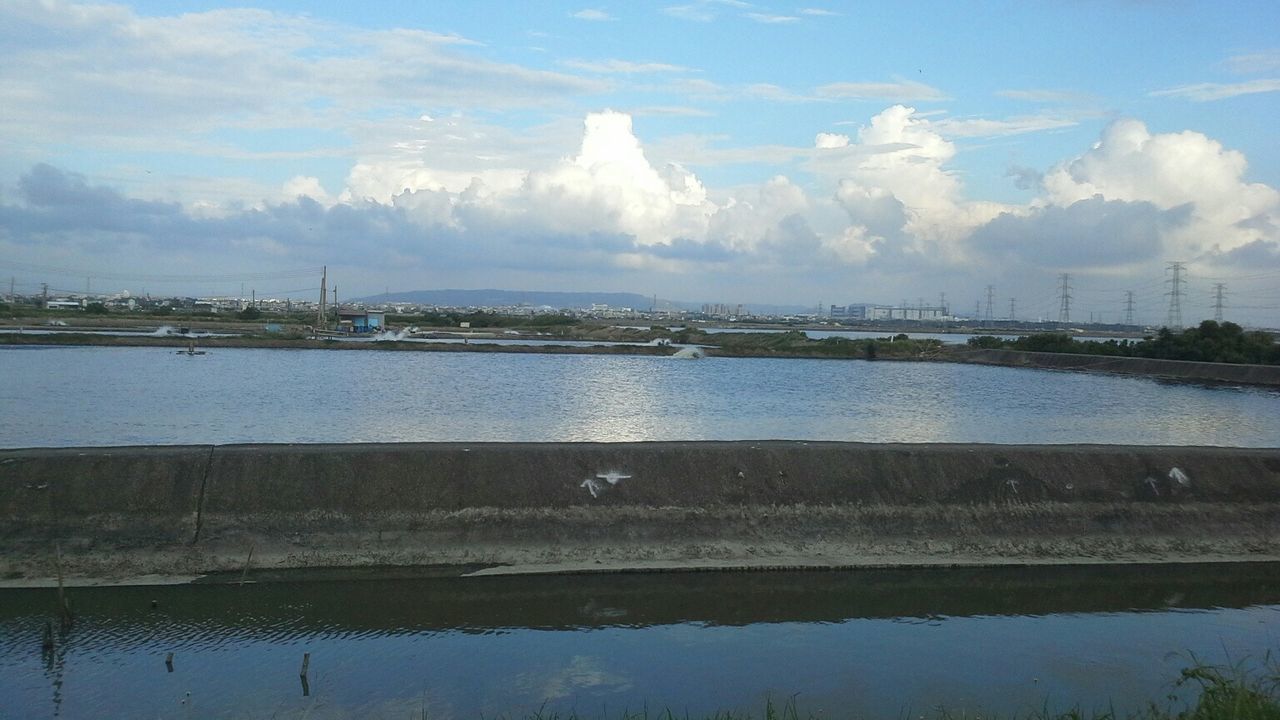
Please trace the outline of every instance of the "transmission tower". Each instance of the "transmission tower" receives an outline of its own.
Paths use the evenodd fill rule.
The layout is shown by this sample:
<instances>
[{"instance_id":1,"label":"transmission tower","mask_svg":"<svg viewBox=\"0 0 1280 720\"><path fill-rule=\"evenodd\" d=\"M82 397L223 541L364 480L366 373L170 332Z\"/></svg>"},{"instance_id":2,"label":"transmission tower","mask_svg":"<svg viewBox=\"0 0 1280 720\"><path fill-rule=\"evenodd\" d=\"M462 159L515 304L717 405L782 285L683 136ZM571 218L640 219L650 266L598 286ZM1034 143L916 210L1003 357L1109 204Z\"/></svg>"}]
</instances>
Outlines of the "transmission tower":
<instances>
[{"instance_id":1,"label":"transmission tower","mask_svg":"<svg viewBox=\"0 0 1280 720\"><path fill-rule=\"evenodd\" d=\"M940 303L939 307L942 316L948 316L946 305L946 293L942 291L939 295L940 299Z\"/></svg>"},{"instance_id":2,"label":"transmission tower","mask_svg":"<svg viewBox=\"0 0 1280 720\"><path fill-rule=\"evenodd\" d=\"M1072 296L1070 293L1071 287L1069 283L1070 275L1066 273L1060 274L1060 308L1058 321L1061 323L1070 323L1070 303Z\"/></svg>"},{"instance_id":3,"label":"transmission tower","mask_svg":"<svg viewBox=\"0 0 1280 720\"><path fill-rule=\"evenodd\" d=\"M1012 321L1016 320L1015 305L1016 298L1009 298L1009 320Z\"/></svg>"},{"instance_id":4,"label":"transmission tower","mask_svg":"<svg viewBox=\"0 0 1280 720\"><path fill-rule=\"evenodd\" d=\"M1220 324L1223 320L1223 316L1225 289L1226 285L1222 283L1218 283L1213 286L1215 294L1214 309L1214 320Z\"/></svg>"},{"instance_id":5,"label":"transmission tower","mask_svg":"<svg viewBox=\"0 0 1280 720\"><path fill-rule=\"evenodd\" d=\"M1133 325L1133 291L1126 291L1125 314L1125 325Z\"/></svg>"},{"instance_id":6,"label":"transmission tower","mask_svg":"<svg viewBox=\"0 0 1280 720\"><path fill-rule=\"evenodd\" d=\"M1181 301L1182 285L1186 282L1182 277L1182 273L1185 268L1185 262L1168 262L1168 270L1172 271L1172 276L1167 282L1172 286L1168 294L1170 299L1168 313L1167 325L1170 329L1179 330L1183 329L1181 307Z\"/></svg>"},{"instance_id":7,"label":"transmission tower","mask_svg":"<svg viewBox=\"0 0 1280 720\"><path fill-rule=\"evenodd\" d=\"M986 308L985 319L989 322L993 320L993 307L994 285L988 285L986 289Z\"/></svg>"}]
</instances>

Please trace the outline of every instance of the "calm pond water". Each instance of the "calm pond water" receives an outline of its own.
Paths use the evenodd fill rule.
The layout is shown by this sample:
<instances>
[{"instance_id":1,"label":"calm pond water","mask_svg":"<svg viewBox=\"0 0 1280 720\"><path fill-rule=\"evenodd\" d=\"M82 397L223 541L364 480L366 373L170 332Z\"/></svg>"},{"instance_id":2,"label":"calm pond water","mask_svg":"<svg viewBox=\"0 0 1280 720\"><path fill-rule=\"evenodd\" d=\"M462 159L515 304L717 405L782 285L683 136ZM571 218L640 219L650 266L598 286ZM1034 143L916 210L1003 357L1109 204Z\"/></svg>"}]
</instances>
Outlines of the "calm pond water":
<instances>
[{"instance_id":1,"label":"calm pond water","mask_svg":"<svg viewBox=\"0 0 1280 720\"><path fill-rule=\"evenodd\" d=\"M436 718L521 717L537 712L617 718L625 711L700 715L729 710L761 716L768 696L780 704L794 695L802 714L893 719L931 714L938 705L960 713L1024 714L1041 708L1134 711L1153 700L1163 703L1179 671L1193 661L1257 666L1280 639L1280 586L1273 566L1239 565L1034 570L1028 569L759 573L285 582L266 584L69 589L78 619L49 652L42 649L41 632L56 603L54 589L0 591L0 694L3 717L121 717ZM304 652L311 655L306 693L298 676Z\"/></svg>"},{"instance_id":2,"label":"calm pond water","mask_svg":"<svg viewBox=\"0 0 1280 720\"><path fill-rule=\"evenodd\" d=\"M0 443L3 447L262 442L469 441L606 441L792 439L888 442L1090 443L1272 447L1280 445L1280 392L1270 389L1204 386L1132 377L954 364L833 360L707 358L694 360L653 357L343 350L210 349L207 355L187 357L165 348L5 347L0 348Z\"/></svg>"}]
</instances>

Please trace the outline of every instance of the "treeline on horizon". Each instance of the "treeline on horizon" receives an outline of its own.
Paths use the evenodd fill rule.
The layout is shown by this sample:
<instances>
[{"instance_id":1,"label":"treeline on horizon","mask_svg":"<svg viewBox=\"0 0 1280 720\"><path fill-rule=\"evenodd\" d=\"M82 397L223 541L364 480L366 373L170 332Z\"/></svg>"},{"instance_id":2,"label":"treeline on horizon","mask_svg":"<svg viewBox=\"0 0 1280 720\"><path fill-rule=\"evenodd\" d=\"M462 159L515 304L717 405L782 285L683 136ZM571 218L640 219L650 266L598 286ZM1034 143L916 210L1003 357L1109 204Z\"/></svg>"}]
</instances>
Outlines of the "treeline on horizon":
<instances>
[{"instance_id":1,"label":"treeline on horizon","mask_svg":"<svg viewBox=\"0 0 1280 720\"><path fill-rule=\"evenodd\" d=\"M971 338L968 342L969 347L981 349L1006 349L1037 352L1115 356L1219 363L1280 365L1280 347L1270 333L1259 331L1245 331L1236 323L1207 320L1195 327L1176 333L1165 327L1154 336L1138 340L1078 340L1065 333L1048 333L1025 336L1012 340L987 335Z\"/></svg>"}]
</instances>

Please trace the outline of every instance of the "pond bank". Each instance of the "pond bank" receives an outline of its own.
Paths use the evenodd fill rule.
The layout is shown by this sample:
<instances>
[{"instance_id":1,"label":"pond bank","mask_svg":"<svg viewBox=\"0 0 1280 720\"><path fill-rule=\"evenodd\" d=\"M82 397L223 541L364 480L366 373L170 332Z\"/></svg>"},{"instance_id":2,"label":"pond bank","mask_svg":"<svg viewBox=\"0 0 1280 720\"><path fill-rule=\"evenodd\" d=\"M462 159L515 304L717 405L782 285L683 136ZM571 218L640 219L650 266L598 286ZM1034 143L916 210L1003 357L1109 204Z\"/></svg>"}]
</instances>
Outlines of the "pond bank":
<instances>
[{"instance_id":1,"label":"pond bank","mask_svg":"<svg viewBox=\"0 0 1280 720\"><path fill-rule=\"evenodd\" d=\"M1039 352L997 349L959 350L948 353L943 359L958 362L1018 367L1112 373L1204 382L1280 387L1280 366L1269 365L1214 363L1131 357Z\"/></svg>"},{"instance_id":2,"label":"pond bank","mask_svg":"<svg viewBox=\"0 0 1280 720\"><path fill-rule=\"evenodd\" d=\"M1264 561L1280 561L1280 449L1087 446L889 445L822 442L742 442L255 445L0 450L0 583L11 585L50 584L57 573L56 547L61 550L63 574L76 584L184 580L211 573L319 568L439 568L458 574L790 568Z\"/></svg>"}]
</instances>

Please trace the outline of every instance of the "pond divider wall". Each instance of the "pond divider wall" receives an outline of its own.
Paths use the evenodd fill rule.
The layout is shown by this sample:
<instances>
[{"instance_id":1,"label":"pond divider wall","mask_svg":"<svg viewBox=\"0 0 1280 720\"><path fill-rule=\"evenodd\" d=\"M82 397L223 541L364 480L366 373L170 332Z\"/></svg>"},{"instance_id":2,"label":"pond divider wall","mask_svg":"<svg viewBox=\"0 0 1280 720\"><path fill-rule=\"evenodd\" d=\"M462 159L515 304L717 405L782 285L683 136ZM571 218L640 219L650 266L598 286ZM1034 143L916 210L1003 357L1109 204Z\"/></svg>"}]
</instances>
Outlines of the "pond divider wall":
<instances>
[{"instance_id":1,"label":"pond divider wall","mask_svg":"<svg viewBox=\"0 0 1280 720\"><path fill-rule=\"evenodd\" d=\"M958 351L948 358L959 362L1029 368L1072 370L1138 375L1200 382L1254 385L1280 387L1280 365L1236 364L1171 360L1117 356L1037 352L997 349L983 349L968 351Z\"/></svg>"},{"instance_id":2,"label":"pond divider wall","mask_svg":"<svg viewBox=\"0 0 1280 720\"><path fill-rule=\"evenodd\" d=\"M54 577L54 546L61 548L65 573L99 581L150 574L186 575L324 567L491 567L490 572L767 567L1025 564L1261 560L1280 560L1280 449L1093 446L902 445L784 441L621 443L258 445L30 449L0 450L0 575L12 582Z\"/></svg>"}]
</instances>

